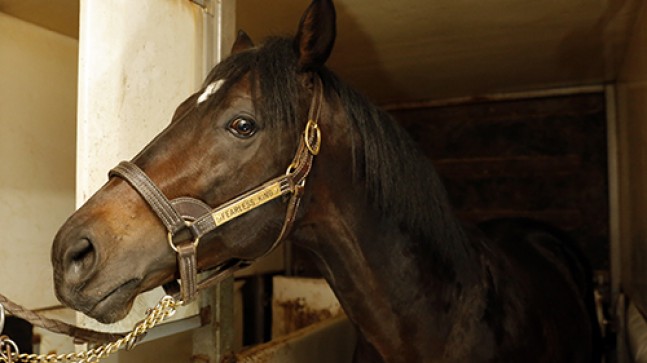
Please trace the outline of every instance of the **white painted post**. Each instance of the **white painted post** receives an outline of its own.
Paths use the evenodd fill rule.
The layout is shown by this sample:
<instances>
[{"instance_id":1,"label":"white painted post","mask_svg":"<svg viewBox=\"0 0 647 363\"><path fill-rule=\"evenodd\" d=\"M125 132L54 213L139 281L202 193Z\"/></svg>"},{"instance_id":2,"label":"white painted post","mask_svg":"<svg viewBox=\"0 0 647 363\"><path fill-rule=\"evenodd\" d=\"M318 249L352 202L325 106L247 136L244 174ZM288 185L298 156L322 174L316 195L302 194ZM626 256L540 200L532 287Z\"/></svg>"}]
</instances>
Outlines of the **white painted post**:
<instances>
[{"instance_id":1,"label":"white painted post","mask_svg":"<svg viewBox=\"0 0 647 363\"><path fill-rule=\"evenodd\" d=\"M168 124L175 108L181 101L196 90L202 77L202 11L189 1L169 0L105 0L99 1L81 0L79 62L78 132L77 149L77 203L80 207L107 179L107 171L122 160L131 158L149 141Z\"/></svg>"},{"instance_id":2,"label":"white painted post","mask_svg":"<svg viewBox=\"0 0 647 363\"><path fill-rule=\"evenodd\" d=\"M188 0L81 0L80 42L79 49L79 89L77 157L77 207L86 201L107 179L107 171L120 161L130 159L169 123L176 106L198 88L207 71L219 58L225 26L235 19L222 20L221 11L229 6L229 2L210 0L204 1L209 8L206 10ZM139 297L130 315L122 322L105 327L83 316L77 319L84 325L103 330L126 331L144 316L144 311L158 301L163 292L159 289ZM182 309L185 315L198 313L197 303L189 309ZM227 292L218 287L219 297L231 295L231 283ZM164 361L167 357L156 357L155 361Z\"/></svg>"},{"instance_id":3,"label":"white painted post","mask_svg":"<svg viewBox=\"0 0 647 363\"><path fill-rule=\"evenodd\" d=\"M77 134L77 208L107 181L107 171L122 160L129 160L168 124L176 106L198 88L202 72L201 10L188 1L168 0L104 0L100 1L82 0L80 16L78 117ZM157 290L138 297L132 314L120 323L109 326L100 326L81 315L79 319L82 323L101 329L120 331L128 330L142 318L146 309L155 305L162 293Z\"/></svg>"}]
</instances>

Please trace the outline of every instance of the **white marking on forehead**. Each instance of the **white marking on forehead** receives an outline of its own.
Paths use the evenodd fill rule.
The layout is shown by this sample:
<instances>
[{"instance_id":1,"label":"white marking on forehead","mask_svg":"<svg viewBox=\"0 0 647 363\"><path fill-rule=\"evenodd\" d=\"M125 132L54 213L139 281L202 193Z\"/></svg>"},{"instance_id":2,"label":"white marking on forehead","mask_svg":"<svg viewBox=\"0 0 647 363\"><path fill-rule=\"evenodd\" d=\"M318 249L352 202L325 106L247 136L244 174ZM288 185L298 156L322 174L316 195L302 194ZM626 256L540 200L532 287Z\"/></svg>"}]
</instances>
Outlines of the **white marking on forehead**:
<instances>
[{"instance_id":1,"label":"white marking on forehead","mask_svg":"<svg viewBox=\"0 0 647 363\"><path fill-rule=\"evenodd\" d=\"M216 93L220 87L224 84L225 80L221 79L213 82L208 85L207 86L204 91L198 98L197 103L198 105L203 102L207 100L210 96Z\"/></svg>"}]
</instances>

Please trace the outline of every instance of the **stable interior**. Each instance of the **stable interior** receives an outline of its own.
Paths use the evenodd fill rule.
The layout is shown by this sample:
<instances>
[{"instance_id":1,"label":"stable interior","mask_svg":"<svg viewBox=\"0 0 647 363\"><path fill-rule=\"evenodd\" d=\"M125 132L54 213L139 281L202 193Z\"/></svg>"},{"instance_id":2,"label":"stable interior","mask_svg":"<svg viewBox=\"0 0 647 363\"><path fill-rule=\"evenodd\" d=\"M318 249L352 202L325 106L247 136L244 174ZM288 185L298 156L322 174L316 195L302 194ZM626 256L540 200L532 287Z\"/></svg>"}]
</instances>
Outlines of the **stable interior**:
<instances>
[{"instance_id":1,"label":"stable interior","mask_svg":"<svg viewBox=\"0 0 647 363\"><path fill-rule=\"evenodd\" d=\"M646 228L641 218L647 208L644 161L647 118L647 5L641 0L517 2L498 0L480 4L464 1L425 1L419 0L358 2L338 0L338 39L329 66L343 78L388 110L416 135L446 181L459 215L471 222L507 214L531 217L551 222L573 233L592 261L612 333L619 336L614 352L620 362L626 361L641 348L626 334L624 317L628 306L642 316L647 313ZM41 309L59 306L50 284L49 247L55 231L75 207L77 58L79 30L79 1L69 0L54 2L0 0L1 53L0 146L5 156L0 177L0 215L8 222L8 240L17 242L11 258L4 256L0 283L4 292L30 307ZM270 34L292 34L308 0L247 0L235 2L236 28L245 29L256 42ZM241 278L257 302L267 294L268 277L284 269L301 276L315 276L297 250L287 259L282 258ZM265 313L252 309L245 313L249 326L239 345L267 340ZM15 271L31 271L23 275L17 284Z\"/></svg>"}]
</instances>

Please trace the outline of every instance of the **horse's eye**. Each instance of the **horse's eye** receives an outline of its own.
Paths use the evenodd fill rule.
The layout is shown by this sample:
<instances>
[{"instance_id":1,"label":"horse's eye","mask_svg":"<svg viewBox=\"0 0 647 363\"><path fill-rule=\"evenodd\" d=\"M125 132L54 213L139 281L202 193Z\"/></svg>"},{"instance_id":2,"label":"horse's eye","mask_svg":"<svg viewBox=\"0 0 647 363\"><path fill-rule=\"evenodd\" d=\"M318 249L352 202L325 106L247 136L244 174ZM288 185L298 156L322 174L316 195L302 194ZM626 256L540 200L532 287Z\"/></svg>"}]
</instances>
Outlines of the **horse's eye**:
<instances>
[{"instance_id":1,"label":"horse's eye","mask_svg":"<svg viewBox=\"0 0 647 363\"><path fill-rule=\"evenodd\" d=\"M252 119L241 117L236 117L231 121L229 125L229 129L235 136L243 138L247 138L252 136L256 132L257 128L256 123Z\"/></svg>"}]
</instances>

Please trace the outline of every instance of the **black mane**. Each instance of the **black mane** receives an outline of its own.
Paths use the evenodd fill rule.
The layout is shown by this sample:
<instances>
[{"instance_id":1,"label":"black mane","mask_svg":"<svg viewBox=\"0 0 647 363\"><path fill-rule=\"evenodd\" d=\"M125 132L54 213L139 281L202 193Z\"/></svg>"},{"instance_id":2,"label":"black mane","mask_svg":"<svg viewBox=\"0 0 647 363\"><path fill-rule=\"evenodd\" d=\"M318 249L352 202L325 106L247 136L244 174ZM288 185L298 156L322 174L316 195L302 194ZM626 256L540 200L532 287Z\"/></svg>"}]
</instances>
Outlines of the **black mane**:
<instances>
[{"instance_id":1,"label":"black mane","mask_svg":"<svg viewBox=\"0 0 647 363\"><path fill-rule=\"evenodd\" d=\"M466 240L462 229L451 210L444 187L430 162L419 150L405 130L397 124L391 116L378 108L361 94L344 83L331 71L325 67L318 70L328 96L335 94L339 97L354 128L360 135L363 147L354 149L354 174L365 183L368 199L382 212L383 218L394 221L427 251L430 239L437 242L435 252L445 257L465 254L465 246L459 242ZM258 47L231 56L215 67L205 82L205 86L217 79L227 79L219 94L223 94L244 75L249 74L253 83L258 82L262 98L254 97L259 115L269 126L276 126L294 131L296 136L301 131L303 116L297 113L300 94L296 76L298 72L297 57L292 46L292 40L287 38L269 38L265 43Z\"/></svg>"}]
</instances>

